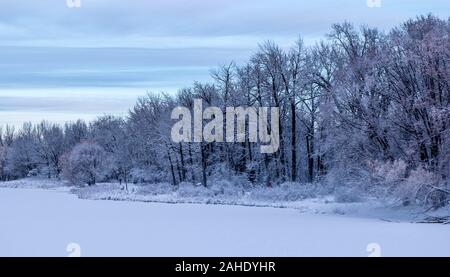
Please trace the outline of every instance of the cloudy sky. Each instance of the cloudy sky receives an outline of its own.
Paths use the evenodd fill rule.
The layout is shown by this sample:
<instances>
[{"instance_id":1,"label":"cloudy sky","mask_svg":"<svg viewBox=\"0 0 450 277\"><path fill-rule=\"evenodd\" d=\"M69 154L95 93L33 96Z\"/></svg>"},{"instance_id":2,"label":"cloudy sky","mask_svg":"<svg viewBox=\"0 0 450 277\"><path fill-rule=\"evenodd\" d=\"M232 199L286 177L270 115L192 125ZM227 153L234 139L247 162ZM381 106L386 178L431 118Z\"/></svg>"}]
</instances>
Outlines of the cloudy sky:
<instances>
[{"instance_id":1,"label":"cloudy sky","mask_svg":"<svg viewBox=\"0 0 450 277\"><path fill-rule=\"evenodd\" d=\"M381 7L369 7L367 0L158 0L81 0L80 8L69 8L65 0L0 0L0 125L9 124L17 125L27 120L36 121L43 119L60 122L80 118L89 120L97 115L106 113L123 114L132 106L137 97L149 91L160 91L175 92L178 88L190 85L194 81L208 81L210 69L233 60L238 63L245 61L257 48L258 43L270 39L287 48L300 34L307 43L314 43L329 31L331 24L346 21L378 27L385 30L417 15L432 13L443 18L450 17L450 0L369 0L369 2L381 2Z\"/></svg>"}]
</instances>

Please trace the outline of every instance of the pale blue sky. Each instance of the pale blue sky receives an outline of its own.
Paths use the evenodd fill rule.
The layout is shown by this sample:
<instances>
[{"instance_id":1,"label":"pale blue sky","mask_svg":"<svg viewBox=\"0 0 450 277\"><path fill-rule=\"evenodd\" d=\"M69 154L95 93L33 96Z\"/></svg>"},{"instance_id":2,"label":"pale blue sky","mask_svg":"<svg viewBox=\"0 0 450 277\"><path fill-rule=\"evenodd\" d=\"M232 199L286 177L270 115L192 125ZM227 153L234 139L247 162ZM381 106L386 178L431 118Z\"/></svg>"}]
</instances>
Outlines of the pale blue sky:
<instances>
[{"instance_id":1,"label":"pale blue sky","mask_svg":"<svg viewBox=\"0 0 450 277\"><path fill-rule=\"evenodd\" d=\"M26 120L36 121L46 119L60 122L79 118L90 119L99 114L107 113L124 114L133 104L136 98L150 90L174 92L179 88L190 85L194 80L203 81L208 79L210 69L219 64L229 63L232 59L238 63L246 60L257 48L258 43L270 39L287 48L300 34L307 43L312 43L326 34L330 29L331 24L345 21L388 29L418 15L432 13L445 19L450 16L450 0L381 0L380 8L369 8L366 0L148 0L81 0L81 8L68 8L65 0L0 0L0 126L8 123L17 125Z\"/></svg>"}]
</instances>

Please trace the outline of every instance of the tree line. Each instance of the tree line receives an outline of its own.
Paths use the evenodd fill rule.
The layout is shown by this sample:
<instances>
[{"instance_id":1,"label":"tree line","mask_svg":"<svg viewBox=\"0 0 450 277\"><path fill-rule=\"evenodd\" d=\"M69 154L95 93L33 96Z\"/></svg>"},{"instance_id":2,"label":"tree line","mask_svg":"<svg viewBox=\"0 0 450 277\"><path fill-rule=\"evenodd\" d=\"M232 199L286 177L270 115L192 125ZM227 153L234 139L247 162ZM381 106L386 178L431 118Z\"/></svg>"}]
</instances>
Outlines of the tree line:
<instances>
[{"instance_id":1,"label":"tree line","mask_svg":"<svg viewBox=\"0 0 450 277\"><path fill-rule=\"evenodd\" d=\"M261 44L257 52L244 64L228 63L211 71L211 82L197 82L173 95L162 93L151 93L139 99L126 118L103 116L89 123L81 121L67 123L62 126L45 122L34 125L27 122L19 131L7 125L0 133L0 178L4 180L19 178L36 174L90 184L100 181L115 180L126 182L170 182L175 185L185 181L206 186L212 180L237 178L253 184L274 185L283 182L314 183L330 178L344 184L353 180L372 180L382 168L393 170L403 178L420 169L433 175L433 187L445 185L450 176L450 21L427 15L410 20L386 33L365 26L358 28L349 23L335 24L325 39L311 46L306 46L300 38L291 49L285 49L270 41ZM260 144L246 140L238 143L205 142L197 143L173 143L169 135L172 126L171 111L178 106L192 108L194 99L202 99L204 108L211 106L220 107L279 107L280 147L275 154L262 154L258 151Z\"/></svg>"}]
</instances>

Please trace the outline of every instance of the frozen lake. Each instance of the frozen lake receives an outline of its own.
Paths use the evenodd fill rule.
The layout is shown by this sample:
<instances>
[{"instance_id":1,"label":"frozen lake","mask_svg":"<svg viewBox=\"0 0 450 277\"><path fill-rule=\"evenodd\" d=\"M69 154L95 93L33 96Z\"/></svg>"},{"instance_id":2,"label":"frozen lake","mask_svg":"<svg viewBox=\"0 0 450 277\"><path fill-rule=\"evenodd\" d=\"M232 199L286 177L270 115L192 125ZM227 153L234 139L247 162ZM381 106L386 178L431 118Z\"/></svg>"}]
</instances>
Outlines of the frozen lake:
<instances>
[{"instance_id":1,"label":"frozen lake","mask_svg":"<svg viewBox=\"0 0 450 277\"><path fill-rule=\"evenodd\" d=\"M371 243L379 244L381 256L450 256L450 226L446 225L400 223L393 223L372 219L353 218L340 216L305 214L293 209L259 208L234 206L196 205L80 200L75 196L62 191L13 189L0 189L0 256L68 256L67 247L71 242L79 245L81 256L368 256L367 245Z\"/></svg>"}]
</instances>

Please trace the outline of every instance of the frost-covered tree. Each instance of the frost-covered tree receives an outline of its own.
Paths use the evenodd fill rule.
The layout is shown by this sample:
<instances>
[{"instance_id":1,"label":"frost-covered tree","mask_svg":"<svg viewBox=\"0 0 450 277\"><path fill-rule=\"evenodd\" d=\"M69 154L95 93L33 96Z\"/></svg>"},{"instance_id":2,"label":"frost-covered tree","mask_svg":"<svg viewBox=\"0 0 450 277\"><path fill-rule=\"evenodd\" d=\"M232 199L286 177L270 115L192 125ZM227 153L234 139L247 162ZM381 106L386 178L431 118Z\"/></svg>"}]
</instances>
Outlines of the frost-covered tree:
<instances>
[{"instance_id":1,"label":"frost-covered tree","mask_svg":"<svg viewBox=\"0 0 450 277\"><path fill-rule=\"evenodd\" d=\"M66 149L70 149L81 142L85 141L88 137L89 132L87 124L83 121L82 120L78 120L75 122L69 122L64 125L64 133L65 147Z\"/></svg>"},{"instance_id":2,"label":"frost-covered tree","mask_svg":"<svg viewBox=\"0 0 450 277\"><path fill-rule=\"evenodd\" d=\"M93 141L97 143L103 148L110 158L110 177L118 180L127 184L130 177L130 172L132 168L132 158L130 145L130 140L131 136L127 129L126 121L120 117L108 116L102 116L95 120L90 125L90 135Z\"/></svg>"},{"instance_id":3,"label":"frost-covered tree","mask_svg":"<svg viewBox=\"0 0 450 277\"><path fill-rule=\"evenodd\" d=\"M17 134L17 136L15 136L10 148L7 152L7 159L6 166L5 170L7 174L13 178L20 178L25 177L31 175L37 174L37 169L39 165L40 161L37 149L38 149L38 142L36 128L30 123L25 123L22 128Z\"/></svg>"},{"instance_id":4,"label":"frost-covered tree","mask_svg":"<svg viewBox=\"0 0 450 277\"><path fill-rule=\"evenodd\" d=\"M108 158L104 149L96 143L90 142L82 142L74 147L68 156L64 171L65 176L71 181L76 184L84 184L93 185L102 180L108 175Z\"/></svg>"},{"instance_id":5,"label":"frost-covered tree","mask_svg":"<svg viewBox=\"0 0 450 277\"><path fill-rule=\"evenodd\" d=\"M59 125L51 124L45 122L41 122L37 127L37 134L38 144L39 148L37 149L40 160L41 167L45 168L46 173L48 178L55 177L59 177L62 169L59 163L61 155L63 154L65 150L63 129Z\"/></svg>"},{"instance_id":6,"label":"frost-covered tree","mask_svg":"<svg viewBox=\"0 0 450 277\"><path fill-rule=\"evenodd\" d=\"M450 72L449 68L450 54L449 40L450 28L450 23L430 16L408 21L402 26L391 31L388 56L386 60L387 81L390 86L391 98L393 103L392 108L391 126L394 131L392 135L398 138L398 144L400 148L400 152L410 164L417 166L424 166L437 173L441 174L444 179L448 177L450 154L449 140L450 136Z\"/></svg>"},{"instance_id":7,"label":"frost-covered tree","mask_svg":"<svg viewBox=\"0 0 450 277\"><path fill-rule=\"evenodd\" d=\"M6 163L7 153L8 148L5 146L0 146L0 180L6 180L7 178L5 170Z\"/></svg>"}]
</instances>

